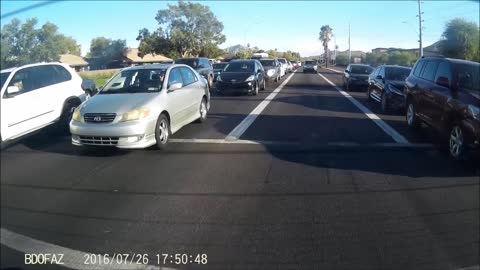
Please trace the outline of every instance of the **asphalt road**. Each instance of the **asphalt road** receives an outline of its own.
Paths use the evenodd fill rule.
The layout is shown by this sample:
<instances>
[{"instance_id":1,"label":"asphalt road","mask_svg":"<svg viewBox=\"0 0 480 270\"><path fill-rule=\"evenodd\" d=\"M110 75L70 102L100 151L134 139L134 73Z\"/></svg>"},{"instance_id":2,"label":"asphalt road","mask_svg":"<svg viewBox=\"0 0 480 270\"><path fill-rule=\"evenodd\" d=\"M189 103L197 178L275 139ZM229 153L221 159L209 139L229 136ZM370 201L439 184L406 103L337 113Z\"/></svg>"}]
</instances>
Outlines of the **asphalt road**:
<instances>
[{"instance_id":1,"label":"asphalt road","mask_svg":"<svg viewBox=\"0 0 480 270\"><path fill-rule=\"evenodd\" d=\"M461 164L451 161L442 149L429 143L439 141L426 129L414 134L408 130L401 112L381 114L378 104L367 102L364 90L348 93L410 142L400 145L355 105L319 75L295 73L235 143L220 143L279 85L274 83L258 96L214 96L208 120L205 124L190 124L172 137L177 140L164 153L153 150L83 152L71 145L69 137L53 137L40 132L1 151L1 224L2 230L1 267L15 269L65 269L65 267L23 264L25 250L34 250L38 253L59 250L67 257L79 252L105 254L123 253L148 254L150 266L186 269L452 269L479 265L479 172L477 160ZM175 254L208 254L207 265L163 263L162 253ZM341 74L323 68L320 74L341 87ZM159 264L155 254L160 254L161 259Z\"/></svg>"}]
</instances>

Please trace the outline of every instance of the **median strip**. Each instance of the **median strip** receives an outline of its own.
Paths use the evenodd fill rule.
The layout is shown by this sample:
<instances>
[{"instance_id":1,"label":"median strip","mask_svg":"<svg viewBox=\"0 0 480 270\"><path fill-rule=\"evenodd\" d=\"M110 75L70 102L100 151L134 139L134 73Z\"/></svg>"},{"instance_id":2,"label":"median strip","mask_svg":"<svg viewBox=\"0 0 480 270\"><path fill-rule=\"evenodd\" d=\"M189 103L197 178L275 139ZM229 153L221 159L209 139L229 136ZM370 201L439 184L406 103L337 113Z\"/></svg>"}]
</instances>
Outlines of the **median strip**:
<instances>
[{"instance_id":1,"label":"median strip","mask_svg":"<svg viewBox=\"0 0 480 270\"><path fill-rule=\"evenodd\" d=\"M332 82L324 76L322 74L318 73L319 76L332 86L351 102L359 109L378 126L387 134L392 137L393 140L397 143L405 144L409 144L408 140L403 136L386 123L379 117L358 101L352 96L337 86Z\"/></svg>"},{"instance_id":2,"label":"median strip","mask_svg":"<svg viewBox=\"0 0 480 270\"><path fill-rule=\"evenodd\" d=\"M238 125L226 136L225 141L234 141L239 139L243 134L251 125L255 120L282 89L288 82L293 76L296 71L295 71L283 82L255 108L248 116L244 118L242 122Z\"/></svg>"}]
</instances>

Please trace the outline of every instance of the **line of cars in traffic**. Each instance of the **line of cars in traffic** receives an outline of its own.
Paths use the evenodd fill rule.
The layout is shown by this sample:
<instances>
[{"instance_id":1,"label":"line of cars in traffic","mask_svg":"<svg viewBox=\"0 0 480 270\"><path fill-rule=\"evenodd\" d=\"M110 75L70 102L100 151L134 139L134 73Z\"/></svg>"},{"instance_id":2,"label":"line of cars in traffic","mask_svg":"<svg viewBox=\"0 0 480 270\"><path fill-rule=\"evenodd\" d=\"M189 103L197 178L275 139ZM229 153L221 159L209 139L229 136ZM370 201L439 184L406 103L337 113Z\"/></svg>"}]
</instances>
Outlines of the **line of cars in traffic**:
<instances>
[{"instance_id":1,"label":"line of cars in traffic","mask_svg":"<svg viewBox=\"0 0 480 270\"><path fill-rule=\"evenodd\" d=\"M451 156L457 160L466 159L471 150L479 151L480 145L480 63L470 61L440 57L421 57L412 68L390 65L383 65L373 68L367 65L351 64L345 70L343 76L343 85L345 90L349 91L356 87L366 88L367 100L378 102L383 112L394 111L404 111L408 126L415 131L422 123L433 129L445 142Z\"/></svg>"},{"instance_id":2,"label":"line of cars in traffic","mask_svg":"<svg viewBox=\"0 0 480 270\"><path fill-rule=\"evenodd\" d=\"M48 126L54 126L56 132L71 133L72 144L80 146L115 146L119 148L145 148L155 145L160 149L165 149L170 136L184 126L194 121L203 122L207 119L207 114L210 108L210 93L216 79L216 91L224 93L238 91L255 95L266 87L266 82L271 80L278 82L287 70L282 68L281 59L250 59L236 60L226 63L219 74L215 74L212 66L208 58L179 58L174 63L137 66L122 69L97 90L93 81L82 80L76 72L67 65L59 63L39 63L1 70L1 130L0 134L2 146L19 138Z\"/></svg>"}]
</instances>

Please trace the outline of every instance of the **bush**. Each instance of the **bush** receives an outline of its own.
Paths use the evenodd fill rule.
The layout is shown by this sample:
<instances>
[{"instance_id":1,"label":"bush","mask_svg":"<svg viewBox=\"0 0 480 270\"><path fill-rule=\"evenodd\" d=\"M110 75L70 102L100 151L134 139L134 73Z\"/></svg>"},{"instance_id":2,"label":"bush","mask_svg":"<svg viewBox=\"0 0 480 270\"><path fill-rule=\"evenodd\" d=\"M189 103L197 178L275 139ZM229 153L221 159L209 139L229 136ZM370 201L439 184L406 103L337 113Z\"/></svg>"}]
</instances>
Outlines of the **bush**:
<instances>
[{"instance_id":1,"label":"bush","mask_svg":"<svg viewBox=\"0 0 480 270\"><path fill-rule=\"evenodd\" d=\"M108 79L109 79L119 71L119 69L111 69L107 70L100 70L90 71L78 72L79 76L83 79L87 79L92 80L94 81L96 86L98 87L104 85Z\"/></svg>"}]
</instances>

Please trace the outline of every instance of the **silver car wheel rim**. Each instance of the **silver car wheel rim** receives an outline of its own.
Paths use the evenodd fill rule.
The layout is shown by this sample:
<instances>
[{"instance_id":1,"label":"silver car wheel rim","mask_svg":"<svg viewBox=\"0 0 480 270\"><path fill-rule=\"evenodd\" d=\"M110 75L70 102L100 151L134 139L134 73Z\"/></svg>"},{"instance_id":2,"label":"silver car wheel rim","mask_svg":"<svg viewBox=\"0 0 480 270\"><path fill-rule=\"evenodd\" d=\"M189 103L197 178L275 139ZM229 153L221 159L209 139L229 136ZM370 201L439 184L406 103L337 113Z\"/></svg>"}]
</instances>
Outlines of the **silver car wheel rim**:
<instances>
[{"instance_id":1,"label":"silver car wheel rim","mask_svg":"<svg viewBox=\"0 0 480 270\"><path fill-rule=\"evenodd\" d=\"M413 107L413 105L411 104L409 104L407 112L407 120L409 125L412 125L414 116Z\"/></svg>"},{"instance_id":2,"label":"silver car wheel rim","mask_svg":"<svg viewBox=\"0 0 480 270\"><path fill-rule=\"evenodd\" d=\"M201 103L200 110L200 114L202 119L205 119L207 114L207 111L205 102L204 99Z\"/></svg>"},{"instance_id":3,"label":"silver car wheel rim","mask_svg":"<svg viewBox=\"0 0 480 270\"><path fill-rule=\"evenodd\" d=\"M461 129L457 126L455 126L452 130L450 137L450 151L453 157L459 157L461 153L463 146L464 141L463 139L463 135Z\"/></svg>"},{"instance_id":4,"label":"silver car wheel rim","mask_svg":"<svg viewBox=\"0 0 480 270\"><path fill-rule=\"evenodd\" d=\"M159 131L160 133L159 138L161 143L164 144L168 139L168 125L166 121L164 120L162 120L159 125Z\"/></svg>"}]
</instances>

